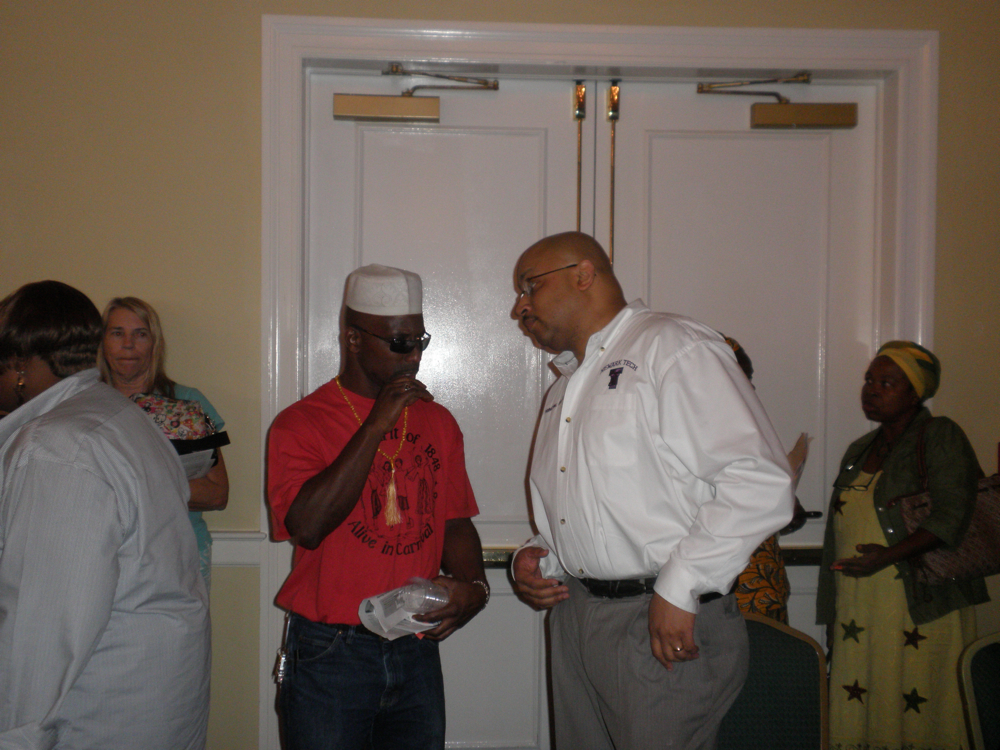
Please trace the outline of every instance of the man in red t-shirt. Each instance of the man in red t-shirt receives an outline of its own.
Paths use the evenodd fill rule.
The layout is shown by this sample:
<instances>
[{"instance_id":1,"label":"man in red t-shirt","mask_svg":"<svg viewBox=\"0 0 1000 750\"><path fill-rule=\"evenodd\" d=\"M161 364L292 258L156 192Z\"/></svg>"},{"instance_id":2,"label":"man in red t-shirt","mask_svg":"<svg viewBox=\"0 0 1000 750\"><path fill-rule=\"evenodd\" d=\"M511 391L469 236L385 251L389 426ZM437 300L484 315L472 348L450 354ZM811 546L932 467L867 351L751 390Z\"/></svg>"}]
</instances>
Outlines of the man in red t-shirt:
<instances>
[{"instance_id":1,"label":"man in red t-shirt","mask_svg":"<svg viewBox=\"0 0 1000 750\"><path fill-rule=\"evenodd\" d=\"M269 433L268 490L275 540L291 539L296 544L293 569L277 596L277 603L291 613L287 639L287 671L278 693L286 750L374 748L424 750L444 747L444 697L437 643L462 626L484 607L489 597L478 534L470 518L479 513L465 469L463 436L453 417L415 377L430 337L423 327L420 277L407 271L373 265L353 271L346 282L342 374L280 413ZM448 604L417 619L440 624L420 635L388 641L362 627L357 610L364 599L406 584L413 575L432 579L449 590Z\"/></svg>"}]
</instances>

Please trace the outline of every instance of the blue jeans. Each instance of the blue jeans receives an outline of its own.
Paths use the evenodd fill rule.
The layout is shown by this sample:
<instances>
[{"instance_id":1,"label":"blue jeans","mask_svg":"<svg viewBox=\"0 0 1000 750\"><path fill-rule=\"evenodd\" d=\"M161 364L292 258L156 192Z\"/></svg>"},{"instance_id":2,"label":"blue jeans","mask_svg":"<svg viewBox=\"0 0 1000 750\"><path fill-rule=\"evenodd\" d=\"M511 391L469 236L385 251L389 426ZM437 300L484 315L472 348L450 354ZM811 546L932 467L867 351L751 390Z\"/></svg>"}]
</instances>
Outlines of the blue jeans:
<instances>
[{"instance_id":1,"label":"blue jeans","mask_svg":"<svg viewBox=\"0 0 1000 750\"><path fill-rule=\"evenodd\" d=\"M289 623L287 672L279 691L281 726L286 750L443 750L445 726L444 692L437 642L406 636L390 642L371 633L362 626L324 625L293 614Z\"/></svg>"}]
</instances>

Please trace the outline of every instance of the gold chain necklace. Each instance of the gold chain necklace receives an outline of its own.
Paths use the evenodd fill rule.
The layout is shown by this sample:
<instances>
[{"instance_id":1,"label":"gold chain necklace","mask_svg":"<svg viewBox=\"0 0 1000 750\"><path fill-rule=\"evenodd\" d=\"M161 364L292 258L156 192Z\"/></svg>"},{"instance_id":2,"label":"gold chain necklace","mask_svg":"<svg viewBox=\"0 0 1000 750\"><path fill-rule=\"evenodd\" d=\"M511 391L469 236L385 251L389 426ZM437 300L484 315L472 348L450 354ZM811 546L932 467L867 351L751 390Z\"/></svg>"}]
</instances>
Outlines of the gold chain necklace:
<instances>
[{"instance_id":1,"label":"gold chain necklace","mask_svg":"<svg viewBox=\"0 0 1000 750\"><path fill-rule=\"evenodd\" d=\"M386 489L386 504L384 516L387 526L395 526L401 522L402 518L397 501L397 494L395 482L395 460L400 454L406 439L408 420L408 405L403 412L403 428L399 446L391 457L378 446L377 451L390 462L390 476ZM341 384L338 376L335 381L345 401L348 405L359 426L364 424Z\"/></svg>"}]
</instances>

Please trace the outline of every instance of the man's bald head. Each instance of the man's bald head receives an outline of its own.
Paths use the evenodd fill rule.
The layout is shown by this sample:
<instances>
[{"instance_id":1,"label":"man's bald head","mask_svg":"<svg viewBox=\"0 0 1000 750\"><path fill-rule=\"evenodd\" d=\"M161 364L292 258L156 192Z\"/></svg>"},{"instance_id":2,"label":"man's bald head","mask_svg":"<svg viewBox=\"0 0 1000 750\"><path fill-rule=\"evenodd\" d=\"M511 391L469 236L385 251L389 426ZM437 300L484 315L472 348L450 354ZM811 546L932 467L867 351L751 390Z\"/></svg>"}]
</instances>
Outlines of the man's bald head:
<instances>
[{"instance_id":1,"label":"man's bald head","mask_svg":"<svg viewBox=\"0 0 1000 750\"><path fill-rule=\"evenodd\" d=\"M567 232L547 237L535 243L522 253L514 272L515 289L519 292L513 313L538 346L547 350L573 350L580 360L588 337L609 322L626 303L620 286L613 273L610 261L600 244L590 236L577 232Z\"/></svg>"},{"instance_id":2,"label":"man's bald head","mask_svg":"<svg viewBox=\"0 0 1000 750\"><path fill-rule=\"evenodd\" d=\"M608 257L602 246L591 236L578 232L565 232L546 237L532 245L522 254L522 258L529 256L533 258L558 258L568 264L585 260L590 261L597 273L613 276L612 266Z\"/></svg>"}]
</instances>

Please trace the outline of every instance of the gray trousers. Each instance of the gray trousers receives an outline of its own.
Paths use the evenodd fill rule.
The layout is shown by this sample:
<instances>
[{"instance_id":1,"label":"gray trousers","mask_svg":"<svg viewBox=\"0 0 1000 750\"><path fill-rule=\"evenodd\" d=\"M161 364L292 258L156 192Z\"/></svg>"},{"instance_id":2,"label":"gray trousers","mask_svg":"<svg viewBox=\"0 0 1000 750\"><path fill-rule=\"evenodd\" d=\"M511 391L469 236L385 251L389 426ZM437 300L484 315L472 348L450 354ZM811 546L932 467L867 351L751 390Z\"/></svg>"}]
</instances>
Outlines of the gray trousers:
<instances>
[{"instance_id":1,"label":"gray trousers","mask_svg":"<svg viewBox=\"0 0 1000 750\"><path fill-rule=\"evenodd\" d=\"M575 579L569 579L570 597L552 609L550 617L553 697L556 750L654 750L665 747L680 750L713 750L720 722L740 691L748 670L748 640L744 621L731 594L702 605L695 622L695 641L699 649L699 659L675 664L670 672L651 654L648 627L648 608L652 594L622 599L606 599L593 596Z\"/></svg>"}]
</instances>

